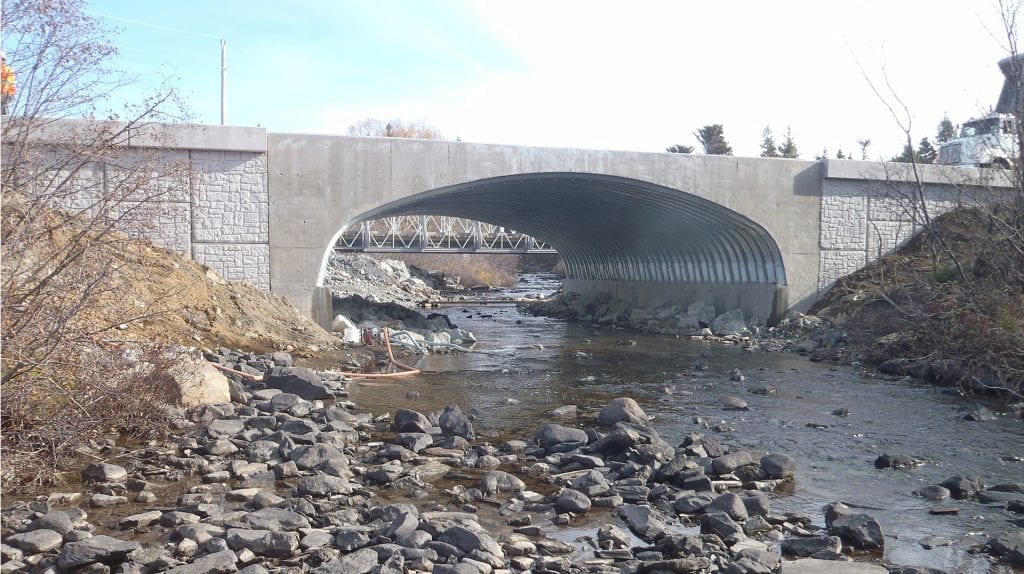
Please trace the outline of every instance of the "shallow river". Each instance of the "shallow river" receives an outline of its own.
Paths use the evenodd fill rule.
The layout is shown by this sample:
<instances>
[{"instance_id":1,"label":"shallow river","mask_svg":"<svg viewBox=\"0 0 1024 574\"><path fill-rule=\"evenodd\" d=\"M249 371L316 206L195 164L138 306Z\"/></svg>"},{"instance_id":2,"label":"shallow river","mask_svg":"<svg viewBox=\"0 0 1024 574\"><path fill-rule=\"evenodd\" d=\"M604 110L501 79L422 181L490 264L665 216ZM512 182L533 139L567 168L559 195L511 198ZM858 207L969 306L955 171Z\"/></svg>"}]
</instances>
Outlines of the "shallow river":
<instances>
[{"instance_id":1,"label":"shallow river","mask_svg":"<svg viewBox=\"0 0 1024 574\"><path fill-rule=\"evenodd\" d=\"M887 537L884 559L894 564L921 565L968 573L1013 572L1006 568L990 568L988 560L968 554L963 548L1012 527L1013 515L997 507L952 500L942 504L960 509L956 516L932 516L927 512L934 504L911 494L913 490L959 474L979 474L987 485L1024 480L1024 421L1007 416L988 422L960 421L965 402L930 386L893 379L857 368L814 363L791 353L750 352L738 346L572 325L560 320L523 315L512 305L453 306L442 309L458 326L473 331L480 340L471 354L425 356L417 365L424 373L396 385L350 387L352 401L375 414L406 406L427 413L453 403L479 417L474 423L479 434L497 439L528 438L546 422L586 426L610 399L623 396L634 397L653 420L652 426L673 446L691 432L712 433L695 419L732 429L715 434L722 443L789 454L799 462L794 491L773 494L773 511L806 513L823 526L823 505L836 500L863 506L879 520ZM929 463L911 470L876 470L872 462L882 453L909 455ZM559 286L554 277L526 276L514 293L551 292ZM579 418L553 420L548 411L569 403L580 407ZM723 410L719 401L726 396L739 396L751 406L749 412ZM927 551L917 542L933 535L952 542ZM742 383L729 380L734 368L746 375ZM767 386L778 390L767 395L754 392ZM707 364L705 371L693 368L701 357ZM833 416L836 409L849 409L849 416ZM419 398L405 399L408 391L419 391Z\"/></svg>"}]
</instances>

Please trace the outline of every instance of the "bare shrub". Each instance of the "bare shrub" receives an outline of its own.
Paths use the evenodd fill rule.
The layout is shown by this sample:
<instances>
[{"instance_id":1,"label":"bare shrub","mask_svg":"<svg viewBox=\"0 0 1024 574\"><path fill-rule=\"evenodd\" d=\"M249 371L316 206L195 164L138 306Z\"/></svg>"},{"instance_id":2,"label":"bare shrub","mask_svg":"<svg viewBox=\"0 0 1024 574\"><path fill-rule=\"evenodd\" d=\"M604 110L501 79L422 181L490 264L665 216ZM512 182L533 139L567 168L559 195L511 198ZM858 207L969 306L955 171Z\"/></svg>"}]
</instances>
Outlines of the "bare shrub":
<instances>
[{"instance_id":1,"label":"bare shrub","mask_svg":"<svg viewBox=\"0 0 1024 574\"><path fill-rule=\"evenodd\" d=\"M164 158L158 151L126 147L151 121L168 119L175 112L173 92L163 92L125 112L128 121L72 121L71 117L95 119L98 104L124 82L105 63L117 52L108 39L111 32L88 14L80 0L4 0L2 28L8 63L14 68L20 83L11 117L5 118L0 135L4 160L0 170L0 274L2 365L0 372L4 490L60 481L62 472L75 462L75 446L91 438L112 433L126 439L153 435L163 427L159 406L175 400L156 347L129 348L117 343L116 326L149 312L124 305L120 269L133 263L131 253L138 244L123 233L144 234L155 218L164 216L166 194L186 190L190 167L187 162ZM135 368L144 361L153 368Z\"/></svg>"},{"instance_id":2,"label":"bare shrub","mask_svg":"<svg viewBox=\"0 0 1024 574\"><path fill-rule=\"evenodd\" d=\"M93 439L114 436L122 443L165 436L168 427L169 407L178 397L177 384L169 372L173 358L156 346L84 345L76 349L68 349L68 354L54 357L41 368L3 385L2 467L0 473L7 491L30 490L75 478L67 473L79 469L83 455L78 452L80 446Z\"/></svg>"}]
</instances>

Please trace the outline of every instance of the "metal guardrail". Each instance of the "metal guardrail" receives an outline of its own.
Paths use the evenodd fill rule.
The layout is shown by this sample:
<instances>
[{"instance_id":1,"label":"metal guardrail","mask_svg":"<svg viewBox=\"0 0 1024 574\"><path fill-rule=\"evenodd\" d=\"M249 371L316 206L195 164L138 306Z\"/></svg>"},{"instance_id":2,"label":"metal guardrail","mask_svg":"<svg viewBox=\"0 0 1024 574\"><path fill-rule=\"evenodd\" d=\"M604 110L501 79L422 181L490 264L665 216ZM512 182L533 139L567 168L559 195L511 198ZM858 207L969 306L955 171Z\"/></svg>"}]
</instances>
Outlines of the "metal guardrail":
<instances>
[{"instance_id":1,"label":"metal guardrail","mask_svg":"<svg viewBox=\"0 0 1024 574\"><path fill-rule=\"evenodd\" d=\"M360 222L355 228L344 231L334 247L338 252L432 252L455 253L558 253L550 245L528 235L496 225L467 219L444 216L398 216Z\"/></svg>"}]
</instances>

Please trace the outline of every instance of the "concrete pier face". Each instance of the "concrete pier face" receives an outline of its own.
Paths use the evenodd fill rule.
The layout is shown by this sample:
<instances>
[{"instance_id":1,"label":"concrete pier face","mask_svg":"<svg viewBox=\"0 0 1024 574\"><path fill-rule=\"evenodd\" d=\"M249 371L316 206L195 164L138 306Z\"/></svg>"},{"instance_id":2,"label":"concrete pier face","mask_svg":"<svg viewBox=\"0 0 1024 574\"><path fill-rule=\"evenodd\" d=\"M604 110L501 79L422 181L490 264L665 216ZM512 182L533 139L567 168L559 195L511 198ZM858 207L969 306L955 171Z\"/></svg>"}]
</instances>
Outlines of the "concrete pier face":
<instances>
[{"instance_id":1,"label":"concrete pier face","mask_svg":"<svg viewBox=\"0 0 1024 574\"><path fill-rule=\"evenodd\" d=\"M909 240L925 220L961 205L989 202L1015 190L1004 171L917 165L918 180L906 164L832 160L817 161L492 145L457 142L268 133L258 128L147 123L129 130L123 159L157 155L166 163L185 161L193 167L188 183L156 201L157 225L152 238L213 268L228 279L249 281L288 298L299 310L323 324L330 320L330 293L322 287L324 267L342 230L362 220L395 215L446 215L474 219L521 231L552 244L567 261L566 288L588 295L605 294L645 306L701 302L722 311L740 308L748 319L770 322L789 310L805 310L840 277L861 268ZM54 148L90 124L106 131L124 124L65 121L49 123L32 136L33 143ZM117 166L110 164L89 172L112 178ZM17 126L4 117L4 137L17 136Z\"/></svg>"}]
</instances>

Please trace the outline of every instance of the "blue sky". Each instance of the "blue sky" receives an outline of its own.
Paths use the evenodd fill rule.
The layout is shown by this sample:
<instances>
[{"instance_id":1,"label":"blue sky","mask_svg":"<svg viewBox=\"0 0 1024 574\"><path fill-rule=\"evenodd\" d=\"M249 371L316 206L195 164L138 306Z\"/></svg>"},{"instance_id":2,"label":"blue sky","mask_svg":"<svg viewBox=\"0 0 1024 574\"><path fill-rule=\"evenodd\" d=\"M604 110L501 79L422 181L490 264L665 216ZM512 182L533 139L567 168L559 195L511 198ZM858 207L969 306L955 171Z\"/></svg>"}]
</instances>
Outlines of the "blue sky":
<instances>
[{"instance_id":1,"label":"blue sky","mask_svg":"<svg viewBox=\"0 0 1024 574\"><path fill-rule=\"evenodd\" d=\"M856 2L735 0L730 2L561 0L274 0L93 0L90 11L121 31L114 39L121 52L116 65L139 78L135 87L118 95L128 101L167 78L182 91L199 123L220 123L220 37L227 41L227 124L264 127L273 132L344 134L350 124L368 117L427 122L449 138L475 142L659 152L674 144L698 145L692 133L703 124L721 123L737 155L758 156L762 129L769 124L779 140L789 126L803 157L812 158L823 150L853 152L858 139L871 138L870 159L894 155L902 146L902 135L882 101L872 91L865 74L886 93L885 78L911 111L915 140L932 135L945 112L956 124L994 105L1003 79L995 63L1006 54L997 10L990 0L864 0Z\"/></svg>"}]
</instances>

